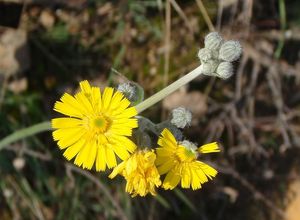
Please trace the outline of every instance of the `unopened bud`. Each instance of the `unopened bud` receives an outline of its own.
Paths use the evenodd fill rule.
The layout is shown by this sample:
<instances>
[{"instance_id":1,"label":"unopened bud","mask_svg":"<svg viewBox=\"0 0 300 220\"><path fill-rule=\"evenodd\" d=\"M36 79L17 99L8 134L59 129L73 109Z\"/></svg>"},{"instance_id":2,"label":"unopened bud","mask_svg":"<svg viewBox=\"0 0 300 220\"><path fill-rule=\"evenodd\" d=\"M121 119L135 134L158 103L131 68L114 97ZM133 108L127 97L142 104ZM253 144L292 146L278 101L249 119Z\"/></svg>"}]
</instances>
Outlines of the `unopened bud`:
<instances>
[{"instance_id":1,"label":"unopened bud","mask_svg":"<svg viewBox=\"0 0 300 220\"><path fill-rule=\"evenodd\" d=\"M212 58L212 54L210 49L206 48L203 48L199 50L198 54L198 58L199 58L201 62L206 62Z\"/></svg>"},{"instance_id":2,"label":"unopened bud","mask_svg":"<svg viewBox=\"0 0 300 220\"><path fill-rule=\"evenodd\" d=\"M188 110L182 107L178 107L178 108L172 110L172 116L171 123L177 127L179 128L183 128L190 125L191 123L192 117L192 113Z\"/></svg>"},{"instance_id":3,"label":"unopened bud","mask_svg":"<svg viewBox=\"0 0 300 220\"><path fill-rule=\"evenodd\" d=\"M214 50L211 52L212 58L212 59L217 60L219 60L219 50Z\"/></svg>"},{"instance_id":4,"label":"unopened bud","mask_svg":"<svg viewBox=\"0 0 300 220\"><path fill-rule=\"evenodd\" d=\"M208 76L214 75L215 72L218 66L219 62L214 60L209 60L208 62L201 64L202 68L202 73L205 75L210 75Z\"/></svg>"},{"instance_id":5,"label":"unopened bud","mask_svg":"<svg viewBox=\"0 0 300 220\"><path fill-rule=\"evenodd\" d=\"M123 84L119 84L117 90L123 93L125 97L131 101L134 98L135 94L135 87L129 83L121 83Z\"/></svg>"},{"instance_id":6,"label":"unopened bud","mask_svg":"<svg viewBox=\"0 0 300 220\"><path fill-rule=\"evenodd\" d=\"M221 62L217 68L216 72L218 77L222 78L223 79L227 79L233 75L233 67L232 63L228 62Z\"/></svg>"},{"instance_id":7,"label":"unopened bud","mask_svg":"<svg viewBox=\"0 0 300 220\"><path fill-rule=\"evenodd\" d=\"M242 53L242 48L239 42L237 41L229 40L231 41L228 41L223 44L222 45L219 52L219 58L225 61L232 62L238 60Z\"/></svg>"},{"instance_id":8,"label":"unopened bud","mask_svg":"<svg viewBox=\"0 0 300 220\"><path fill-rule=\"evenodd\" d=\"M206 48L213 50L218 50L220 47L223 41L222 37L216 32L212 32L208 34L205 38L204 43Z\"/></svg>"}]
</instances>

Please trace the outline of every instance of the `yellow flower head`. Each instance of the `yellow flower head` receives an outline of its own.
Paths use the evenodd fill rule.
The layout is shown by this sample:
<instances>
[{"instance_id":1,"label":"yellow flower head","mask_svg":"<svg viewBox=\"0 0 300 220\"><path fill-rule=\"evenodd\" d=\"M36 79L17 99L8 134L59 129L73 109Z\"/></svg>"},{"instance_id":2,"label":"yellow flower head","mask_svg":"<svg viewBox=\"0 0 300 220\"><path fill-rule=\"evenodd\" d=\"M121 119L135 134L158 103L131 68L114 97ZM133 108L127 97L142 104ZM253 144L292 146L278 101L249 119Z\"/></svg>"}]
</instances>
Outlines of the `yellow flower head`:
<instances>
[{"instance_id":1,"label":"yellow flower head","mask_svg":"<svg viewBox=\"0 0 300 220\"><path fill-rule=\"evenodd\" d=\"M154 163L156 159L156 156L153 150L138 150L129 157L129 158L118 165L109 176L110 178L114 178L117 174L121 174L127 180L126 187L126 192L130 193L133 197L137 195L144 196L151 192L152 195L156 195L155 187L161 186L160 176L156 167Z\"/></svg>"},{"instance_id":2,"label":"yellow flower head","mask_svg":"<svg viewBox=\"0 0 300 220\"><path fill-rule=\"evenodd\" d=\"M88 81L81 81L80 86L81 90L74 97L66 93L55 103L54 110L68 116L59 118L52 119L52 127L56 129L53 133L53 137L60 149L64 149L64 156L69 160L75 157L74 163L80 167L91 169L95 165L97 171L103 171L107 168L114 168L117 164L116 155L123 160L127 159L131 153L135 150L136 146L127 136L131 136L133 128L137 128L137 119L132 118L138 114L134 107L129 107L130 103L121 92L116 91L112 88L108 87L104 89L102 95L98 87L91 87Z\"/></svg>"},{"instance_id":3,"label":"yellow flower head","mask_svg":"<svg viewBox=\"0 0 300 220\"><path fill-rule=\"evenodd\" d=\"M191 188L194 190L201 188L201 184L203 184L217 175L217 171L210 166L202 162L197 160L198 154L203 153L220 152L219 148L216 142L204 145L198 148L192 143L188 141L184 141L178 143L172 133L168 129L164 129L161 134L161 136L158 141L160 147L156 149L157 154L157 158L155 162L158 168L159 174L167 174L163 182L162 187L165 189L174 189L181 181L181 188Z\"/></svg>"}]
</instances>

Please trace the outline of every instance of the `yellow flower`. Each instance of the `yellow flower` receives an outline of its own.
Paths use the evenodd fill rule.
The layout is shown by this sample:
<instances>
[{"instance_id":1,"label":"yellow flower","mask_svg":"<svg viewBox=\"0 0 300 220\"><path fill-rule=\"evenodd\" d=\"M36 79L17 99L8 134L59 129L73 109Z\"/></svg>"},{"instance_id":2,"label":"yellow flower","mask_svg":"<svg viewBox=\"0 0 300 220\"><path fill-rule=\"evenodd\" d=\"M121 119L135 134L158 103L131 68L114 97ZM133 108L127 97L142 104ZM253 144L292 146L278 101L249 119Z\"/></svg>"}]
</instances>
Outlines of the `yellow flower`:
<instances>
[{"instance_id":1,"label":"yellow flower","mask_svg":"<svg viewBox=\"0 0 300 220\"><path fill-rule=\"evenodd\" d=\"M211 179L217 175L217 171L210 166L202 162L197 160L198 154L203 153L220 152L219 148L216 142L204 145L198 148L192 143L188 141L184 141L178 143L172 133L168 129L164 129L161 134L161 136L158 141L158 145L162 146L156 149L157 157L155 164L157 165L158 169L160 175L167 174L163 182L162 187L165 189L174 189L179 183L181 180L181 188L191 188L194 190L201 188L201 185Z\"/></svg>"},{"instance_id":2,"label":"yellow flower","mask_svg":"<svg viewBox=\"0 0 300 220\"><path fill-rule=\"evenodd\" d=\"M102 95L98 87L91 87L88 81L81 81L80 86L81 90L75 96L65 93L60 100L55 103L54 110L69 117L65 117L52 119L52 128L57 129L53 133L53 137L60 149L65 150L64 155L69 161L76 156L74 163L80 167L91 169L95 162L95 167L97 171L103 171L107 168L114 168L117 164L116 155L122 160L126 160L136 147L134 143L126 136L132 136L132 129L137 127L137 119L132 118L138 114L134 107L129 107L130 103L121 92L116 91L112 88L108 87L104 89Z\"/></svg>"},{"instance_id":3,"label":"yellow flower","mask_svg":"<svg viewBox=\"0 0 300 220\"><path fill-rule=\"evenodd\" d=\"M134 153L126 160L119 164L112 172L109 176L110 178L114 178L117 174L121 174L127 180L126 187L126 192L130 193L133 197L137 195L144 196L151 192L152 195L156 195L155 187L161 186L160 176L157 169L155 165L156 156L153 150L139 150Z\"/></svg>"}]
</instances>

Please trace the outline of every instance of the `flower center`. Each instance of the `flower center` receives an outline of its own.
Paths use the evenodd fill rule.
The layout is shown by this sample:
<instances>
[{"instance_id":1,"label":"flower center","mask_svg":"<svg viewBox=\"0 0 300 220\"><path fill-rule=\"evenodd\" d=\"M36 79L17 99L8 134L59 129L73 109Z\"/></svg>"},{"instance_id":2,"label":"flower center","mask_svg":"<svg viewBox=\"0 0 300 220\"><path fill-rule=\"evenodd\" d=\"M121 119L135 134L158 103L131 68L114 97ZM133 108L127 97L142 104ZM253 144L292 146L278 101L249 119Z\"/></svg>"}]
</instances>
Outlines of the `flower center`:
<instances>
[{"instance_id":1,"label":"flower center","mask_svg":"<svg viewBox=\"0 0 300 220\"><path fill-rule=\"evenodd\" d=\"M180 156L178 155L182 161L191 161L197 158L198 157L197 148L195 144L189 141L185 140L179 143L183 148L180 154L182 154Z\"/></svg>"},{"instance_id":2,"label":"flower center","mask_svg":"<svg viewBox=\"0 0 300 220\"><path fill-rule=\"evenodd\" d=\"M110 120L106 117L102 115L98 116L92 120L91 127L95 129L97 132L101 132L102 133L106 132L109 127L110 123Z\"/></svg>"}]
</instances>

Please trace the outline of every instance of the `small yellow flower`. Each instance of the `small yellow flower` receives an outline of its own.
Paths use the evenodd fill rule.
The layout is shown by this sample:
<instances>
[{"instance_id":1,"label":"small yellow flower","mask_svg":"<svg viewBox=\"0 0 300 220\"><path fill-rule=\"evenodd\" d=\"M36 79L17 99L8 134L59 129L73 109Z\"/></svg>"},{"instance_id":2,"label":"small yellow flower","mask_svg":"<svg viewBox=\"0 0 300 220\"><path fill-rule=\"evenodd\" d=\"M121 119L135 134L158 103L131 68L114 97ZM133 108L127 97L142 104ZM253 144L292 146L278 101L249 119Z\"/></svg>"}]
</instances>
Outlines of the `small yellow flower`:
<instances>
[{"instance_id":1,"label":"small yellow flower","mask_svg":"<svg viewBox=\"0 0 300 220\"><path fill-rule=\"evenodd\" d=\"M167 174L163 182L162 187L165 189L174 189L181 181L181 188L191 188L194 190L201 188L201 184L203 184L217 175L217 171L210 166L202 162L197 160L198 154L201 153L205 153L220 152L219 148L216 142L204 145L198 148L192 143L188 141L184 141L178 143L172 133L168 129L164 129L161 134L161 136L158 141L158 145L162 146L156 149L157 154L157 158L155 162L157 166L160 175Z\"/></svg>"},{"instance_id":2,"label":"small yellow flower","mask_svg":"<svg viewBox=\"0 0 300 220\"><path fill-rule=\"evenodd\" d=\"M137 119L132 118L138 114L134 107L129 107L130 103L121 93L108 86L101 95L100 89L96 87L91 87L88 81L81 81L80 86L81 90L74 97L66 93L55 103L54 110L69 117L65 117L52 119L52 127L56 129L53 133L53 137L60 149L64 150L64 156L69 160L75 157L74 163L80 167L91 169L95 162L95 167L97 171L103 171L107 168L114 168L117 164L115 153L121 160L126 160L136 147L135 144L126 136L131 136L133 128L137 128Z\"/></svg>"},{"instance_id":3,"label":"small yellow flower","mask_svg":"<svg viewBox=\"0 0 300 220\"><path fill-rule=\"evenodd\" d=\"M112 172L109 176L110 178L114 178L117 174L121 174L127 180L126 187L126 192L130 193L133 197L137 195L144 196L151 192L152 195L156 195L155 187L161 186L160 176L157 169L155 165L156 156L153 150L139 150L134 153L126 160L119 164Z\"/></svg>"}]
</instances>

